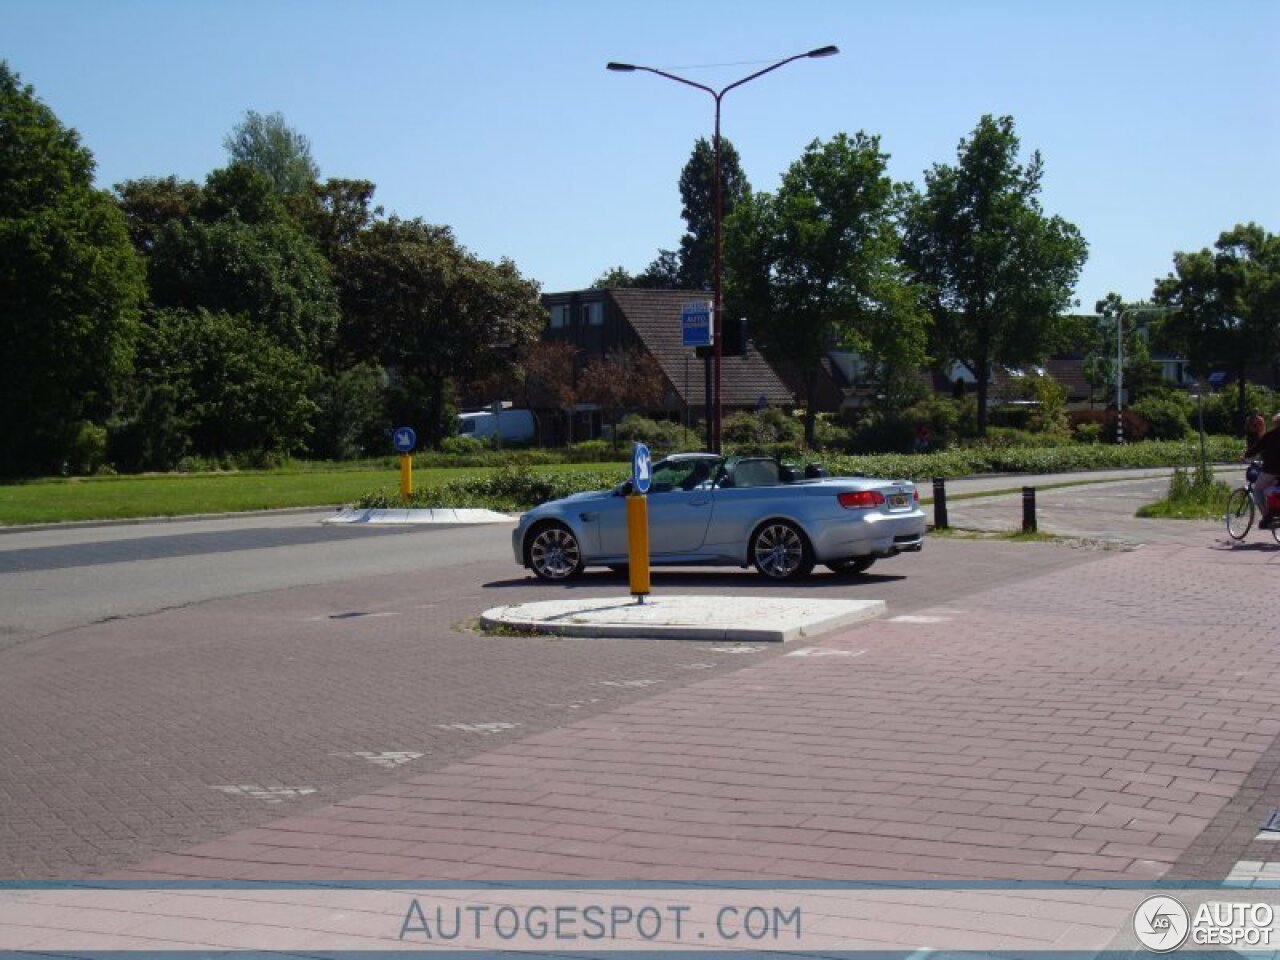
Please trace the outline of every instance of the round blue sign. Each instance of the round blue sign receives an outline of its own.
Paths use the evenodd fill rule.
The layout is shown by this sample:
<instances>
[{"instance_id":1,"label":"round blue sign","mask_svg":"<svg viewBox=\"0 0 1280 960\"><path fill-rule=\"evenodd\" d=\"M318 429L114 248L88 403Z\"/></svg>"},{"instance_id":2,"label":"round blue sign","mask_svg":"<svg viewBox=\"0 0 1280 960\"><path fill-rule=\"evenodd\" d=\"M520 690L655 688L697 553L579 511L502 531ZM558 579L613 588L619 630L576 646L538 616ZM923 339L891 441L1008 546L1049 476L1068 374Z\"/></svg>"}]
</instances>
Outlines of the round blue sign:
<instances>
[{"instance_id":1,"label":"round blue sign","mask_svg":"<svg viewBox=\"0 0 1280 960\"><path fill-rule=\"evenodd\" d=\"M649 449L645 444L636 442L633 449L632 472L632 478L634 489L641 494L647 493L650 488L652 472L651 455Z\"/></svg>"},{"instance_id":2,"label":"round blue sign","mask_svg":"<svg viewBox=\"0 0 1280 960\"><path fill-rule=\"evenodd\" d=\"M402 453L407 453L411 452L416 444L416 433L411 427L402 427L396 429L393 434L393 446L396 451Z\"/></svg>"}]
</instances>

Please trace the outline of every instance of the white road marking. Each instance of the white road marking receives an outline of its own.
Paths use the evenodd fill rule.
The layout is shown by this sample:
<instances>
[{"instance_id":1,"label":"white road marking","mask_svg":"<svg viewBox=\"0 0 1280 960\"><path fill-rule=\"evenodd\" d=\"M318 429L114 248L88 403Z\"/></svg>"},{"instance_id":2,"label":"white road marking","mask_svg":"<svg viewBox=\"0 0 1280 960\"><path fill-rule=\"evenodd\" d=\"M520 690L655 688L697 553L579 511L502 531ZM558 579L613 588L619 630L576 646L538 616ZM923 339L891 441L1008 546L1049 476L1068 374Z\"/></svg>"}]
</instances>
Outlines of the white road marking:
<instances>
[{"instance_id":1,"label":"white road marking","mask_svg":"<svg viewBox=\"0 0 1280 960\"><path fill-rule=\"evenodd\" d=\"M266 787L256 784L240 784L238 785L212 785L211 788L230 795L243 796L269 803L277 804L288 800L318 792L318 788L308 787Z\"/></svg>"}]
</instances>

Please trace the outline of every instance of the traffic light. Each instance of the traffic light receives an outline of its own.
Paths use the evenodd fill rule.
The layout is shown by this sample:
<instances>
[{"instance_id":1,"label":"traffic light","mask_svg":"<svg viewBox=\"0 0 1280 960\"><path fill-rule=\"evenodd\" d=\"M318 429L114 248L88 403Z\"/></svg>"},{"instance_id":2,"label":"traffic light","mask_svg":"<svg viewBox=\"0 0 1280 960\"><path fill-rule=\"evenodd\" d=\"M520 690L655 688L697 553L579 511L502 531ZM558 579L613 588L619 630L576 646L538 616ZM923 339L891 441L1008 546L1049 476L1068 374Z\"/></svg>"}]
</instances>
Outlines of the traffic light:
<instances>
[{"instance_id":1,"label":"traffic light","mask_svg":"<svg viewBox=\"0 0 1280 960\"><path fill-rule=\"evenodd\" d=\"M748 342L748 320L744 317L725 321L722 329L723 337L722 356L741 356L746 353Z\"/></svg>"}]
</instances>

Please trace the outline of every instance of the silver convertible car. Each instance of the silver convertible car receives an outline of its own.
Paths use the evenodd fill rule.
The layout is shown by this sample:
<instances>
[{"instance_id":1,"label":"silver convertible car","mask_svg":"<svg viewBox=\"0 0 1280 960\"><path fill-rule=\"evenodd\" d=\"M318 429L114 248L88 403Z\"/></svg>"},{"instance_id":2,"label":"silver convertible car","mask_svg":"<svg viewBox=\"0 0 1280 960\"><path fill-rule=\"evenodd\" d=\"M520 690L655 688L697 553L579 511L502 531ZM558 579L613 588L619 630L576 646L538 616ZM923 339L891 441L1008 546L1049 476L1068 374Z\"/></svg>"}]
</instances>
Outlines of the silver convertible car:
<instances>
[{"instance_id":1,"label":"silver convertible car","mask_svg":"<svg viewBox=\"0 0 1280 960\"><path fill-rule=\"evenodd\" d=\"M763 576L776 581L806 577L818 562L837 572L861 573L878 559L921 550L926 524L914 484L858 477L829 477L819 468L802 472L765 457L723 457L706 452L673 455L654 465L648 499L650 562L654 565L754 565ZM560 581L575 577L589 564L624 570L628 562L626 499L632 488L629 480L610 490L581 493L542 504L522 515L511 540L516 561L544 580Z\"/></svg>"}]
</instances>

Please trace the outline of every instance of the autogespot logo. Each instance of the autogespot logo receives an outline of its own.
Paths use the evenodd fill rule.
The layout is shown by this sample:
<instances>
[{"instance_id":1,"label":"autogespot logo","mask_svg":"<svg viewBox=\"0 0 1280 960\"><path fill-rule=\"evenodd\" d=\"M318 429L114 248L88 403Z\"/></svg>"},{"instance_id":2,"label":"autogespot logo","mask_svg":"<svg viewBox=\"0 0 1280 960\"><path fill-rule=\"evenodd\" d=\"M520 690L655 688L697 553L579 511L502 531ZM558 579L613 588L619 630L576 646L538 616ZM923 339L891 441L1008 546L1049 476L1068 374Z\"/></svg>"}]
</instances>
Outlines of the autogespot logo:
<instances>
[{"instance_id":1,"label":"autogespot logo","mask_svg":"<svg viewBox=\"0 0 1280 960\"><path fill-rule=\"evenodd\" d=\"M1133 921L1134 931L1140 943L1151 952L1164 953L1176 950L1187 938L1190 927L1190 917L1185 907L1177 900L1168 896L1158 895L1146 899L1136 910Z\"/></svg>"}]
</instances>

